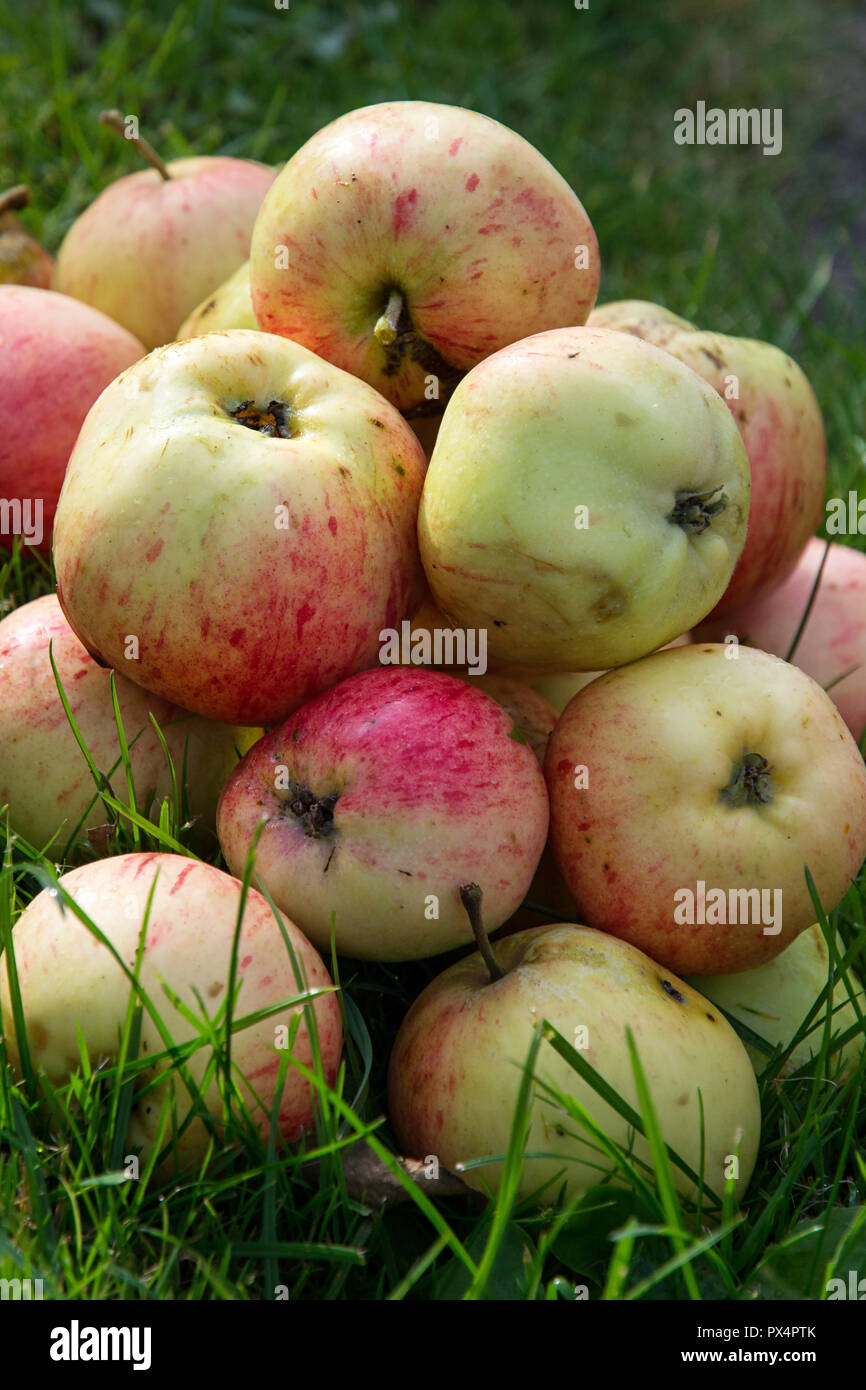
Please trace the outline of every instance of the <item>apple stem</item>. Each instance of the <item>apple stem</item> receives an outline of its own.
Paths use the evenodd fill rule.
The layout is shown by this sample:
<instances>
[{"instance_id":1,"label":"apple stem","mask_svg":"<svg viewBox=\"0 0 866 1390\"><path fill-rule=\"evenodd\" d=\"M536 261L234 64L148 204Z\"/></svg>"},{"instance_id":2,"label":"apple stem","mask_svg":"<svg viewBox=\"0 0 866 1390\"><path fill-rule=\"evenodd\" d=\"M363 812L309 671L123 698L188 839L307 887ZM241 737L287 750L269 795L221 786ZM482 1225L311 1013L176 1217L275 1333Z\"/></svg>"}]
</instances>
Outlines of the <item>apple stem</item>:
<instances>
[{"instance_id":1,"label":"apple stem","mask_svg":"<svg viewBox=\"0 0 866 1390\"><path fill-rule=\"evenodd\" d=\"M498 965L494 956L483 924L481 911L482 891L477 883L468 883L460 886L459 891L461 899L470 921L478 949L487 967L490 977L490 984L504 978L504 972Z\"/></svg>"},{"instance_id":2,"label":"apple stem","mask_svg":"<svg viewBox=\"0 0 866 1390\"><path fill-rule=\"evenodd\" d=\"M28 206L30 199L30 191L28 185L15 185L0 195L0 216L8 212L18 211Z\"/></svg>"},{"instance_id":3,"label":"apple stem","mask_svg":"<svg viewBox=\"0 0 866 1390\"><path fill-rule=\"evenodd\" d=\"M100 123L120 134L132 144L146 161L158 172L163 180L167 181L171 180L171 175L165 163L151 145L140 135L129 134L127 128L127 120L118 109L104 110L100 116Z\"/></svg>"},{"instance_id":4,"label":"apple stem","mask_svg":"<svg viewBox=\"0 0 866 1390\"><path fill-rule=\"evenodd\" d=\"M393 289L390 294L386 308L377 321L374 330L374 335L383 346L388 346L394 342L397 336L398 326L404 303L402 293L397 289Z\"/></svg>"}]
</instances>

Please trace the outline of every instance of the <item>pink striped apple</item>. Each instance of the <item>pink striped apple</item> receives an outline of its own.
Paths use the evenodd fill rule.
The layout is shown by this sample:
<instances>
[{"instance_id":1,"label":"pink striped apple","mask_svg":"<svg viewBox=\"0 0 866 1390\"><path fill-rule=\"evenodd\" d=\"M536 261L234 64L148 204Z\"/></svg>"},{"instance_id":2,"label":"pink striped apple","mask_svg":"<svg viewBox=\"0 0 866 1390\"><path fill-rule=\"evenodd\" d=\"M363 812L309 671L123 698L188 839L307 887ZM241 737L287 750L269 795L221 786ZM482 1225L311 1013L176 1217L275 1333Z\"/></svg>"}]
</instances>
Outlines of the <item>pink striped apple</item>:
<instances>
[{"instance_id":1,"label":"pink striped apple","mask_svg":"<svg viewBox=\"0 0 866 1390\"><path fill-rule=\"evenodd\" d=\"M225 786L218 808L218 836L231 871L242 872L256 828L264 826L256 848L256 878L320 949L328 950L334 913L336 950L354 957L387 960L421 959L473 941L458 889L469 880L482 885L490 929L502 924L521 903L543 852L549 813L543 776L533 751L517 736L512 718L490 696L451 675L427 670L392 667L366 671L347 679L304 706L250 749Z\"/></svg>"},{"instance_id":2,"label":"pink striped apple","mask_svg":"<svg viewBox=\"0 0 866 1390\"><path fill-rule=\"evenodd\" d=\"M104 314L67 296L37 287L0 284L0 377L4 386L0 408L0 546L11 550L13 534L49 555L54 515L69 458L84 419L97 398L114 378L144 355L143 344Z\"/></svg>"},{"instance_id":3,"label":"pink striped apple","mask_svg":"<svg viewBox=\"0 0 866 1390\"><path fill-rule=\"evenodd\" d=\"M483 358L526 334L585 322L596 298L600 271L596 234L578 198L558 172L525 139L478 112L420 101L397 101L352 110L314 135L283 168L262 204L253 235L250 278L253 307L263 329L290 337L375 386L402 410L438 413L459 377Z\"/></svg>"}]
</instances>

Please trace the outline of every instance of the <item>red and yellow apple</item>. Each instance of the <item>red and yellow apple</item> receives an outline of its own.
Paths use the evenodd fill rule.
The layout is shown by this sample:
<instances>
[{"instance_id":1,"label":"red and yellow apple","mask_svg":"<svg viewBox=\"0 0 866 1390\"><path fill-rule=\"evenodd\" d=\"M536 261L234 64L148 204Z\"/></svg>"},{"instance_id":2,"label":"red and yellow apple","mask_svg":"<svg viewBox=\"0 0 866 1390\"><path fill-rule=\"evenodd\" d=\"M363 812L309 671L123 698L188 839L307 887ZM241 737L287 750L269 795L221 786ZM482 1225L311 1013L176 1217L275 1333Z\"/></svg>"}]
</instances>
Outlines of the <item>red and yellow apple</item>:
<instances>
[{"instance_id":1,"label":"red and yellow apple","mask_svg":"<svg viewBox=\"0 0 866 1390\"><path fill-rule=\"evenodd\" d=\"M95 861L63 876L59 883L132 970L152 888L139 979L176 1045L196 1040L200 1032L172 1002L168 990L198 1019L205 1007L211 1019L226 1003L235 933L241 907L241 882L211 866L180 855L132 854ZM288 1042L301 1015L291 1054L309 1067L314 1059L309 1029L314 1016L323 1072L329 1084L335 1080L342 1044L340 1012L328 973L317 953L291 920L276 917L265 899L252 889L244 905L237 952L238 994L232 1009L235 1021L286 1000L286 1007L232 1034L232 1069L240 1093L261 1135L267 1138L276 1104L278 1133L288 1142L296 1142L314 1121L314 1103L308 1082L290 1065L279 1098L276 1094L281 1055L278 1028ZM93 1069L117 1058L132 985L116 957L61 900L56 889L44 889L24 911L14 929L13 943L32 1063L58 1086L80 1068L82 1045ZM197 1105L178 1068L161 1060L142 1079L164 1079L134 1103L126 1141L149 1150L159 1141L163 1104L173 1099L177 1128L175 1153L182 1168L202 1158L210 1141L205 1122L196 1116L181 1134L180 1127ZM0 1011L13 1070L21 1071L5 963L0 973ZM225 1126L225 1104L218 1075L212 1069L202 1099L220 1134ZM147 1007L142 1016L139 1056L161 1054L167 1044ZM192 1052L185 1064L192 1082L200 1088L214 1055L206 1044ZM173 1126L170 1122L161 1143L173 1143Z\"/></svg>"},{"instance_id":2,"label":"red and yellow apple","mask_svg":"<svg viewBox=\"0 0 866 1390\"><path fill-rule=\"evenodd\" d=\"M285 338L240 330L184 340L154 351L110 386L88 415L74 452L58 508L54 552L60 601L70 624L90 653L153 693L206 717L257 726L277 723L315 693L377 660L381 629L398 625L420 599L421 577L414 527L426 460L414 434L396 410L370 387Z\"/></svg>"},{"instance_id":3,"label":"red and yellow apple","mask_svg":"<svg viewBox=\"0 0 866 1390\"><path fill-rule=\"evenodd\" d=\"M319 131L288 161L265 198L253 234L250 279L254 311L263 329L288 336L374 386L402 410L428 409L432 400L444 403L460 376L483 358L528 333L585 322L595 301L600 272L596 235L580 201L561 175L521 136L476 111L419 101L396 101L353 110Z\"/></svg>"},{"instance_id":4,"label":"red and yellow apple","mask_svg":"<svg viewBox=\"0 0 866 1390\"><path fill-rule=\"evenodd\" d=\"M762 965L782 952L816 918L804 871L809 868L825 911L833 910L859 872L866 850L866 768L850 733L828 695L802 671L758 650L698 644L659 653L599 677L572 698L548 743L545 768L551 802L550 842L559 868L586 923L626 939L678 974L730 974Z\"/></svg>"}]
</instances>

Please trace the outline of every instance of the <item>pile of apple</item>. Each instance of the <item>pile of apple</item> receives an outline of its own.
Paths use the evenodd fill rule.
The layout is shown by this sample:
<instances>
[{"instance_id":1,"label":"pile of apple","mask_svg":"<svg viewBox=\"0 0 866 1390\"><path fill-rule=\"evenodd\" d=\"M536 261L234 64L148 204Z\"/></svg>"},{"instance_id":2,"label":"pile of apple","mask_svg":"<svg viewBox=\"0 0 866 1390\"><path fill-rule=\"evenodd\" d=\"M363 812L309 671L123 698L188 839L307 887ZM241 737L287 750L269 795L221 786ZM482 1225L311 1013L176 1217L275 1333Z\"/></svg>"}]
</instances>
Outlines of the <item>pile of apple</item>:
<instances>
[{"instance_id":1,"label":"pile of apple","mask_svg":"<svg viewBox=\"0 0 866 1390\"><path fill-rule=\"evenodd\" d=\"M722 1007L785 1046L827 983L831 966L804 869L828 912L842 899L866 855L866 769L854 738L866 723L866 558L832 546L796 666L784 660L820 564L826 465L821 413L803 371L776 347L701 331L652 303L595 304L601 269L594 230L575 192L530 144L482 114L414 101L354 110L312 137L279 172L234 158L163 162L116 116L156 166L113 183L69 229L47 289L45 254L12 226L0 296L0 492L45 532L22 537L54 558L57 593L12 610L0 624L0 800L15 836L74 868L24 910L13 936L30 1056L57 1082L79 1065L79 1036L96 1062L116 1055L134 973L147 997L141 1049L165 1049L161 1010L176 1042L196 1038L193 1014L256 1016L234 1035L231 1063L263 1134L278 1102L280 1133L293 1142L313 1123L316 1104L297 1060L335 1080L342 1048L340 1007L320 953L399 963L477 945L422 992L390 1046L390 1118L402 1152L464 1169L467 1183L495 1192L526 1055L543 1028L522 1194L582 1193L612 1165L593 1128L628 1150L631 1128L569 1064L570 1047L638 1110L629 1028L667 1141L712 1191L747 1185L761 1138L756 1071ZM226 1102L206 1045L172 1069L162 1060L134 1112L130 1138L195 1160ZM154 820L183 770L187 812L206 851L215 831L229 873L184 853L112 854L100 792L124 789L114 689L137 791ZM492 671L431 668L436 633L483 640ZM0 971L0 1005L13 1064L20 1064L9 971ZM859 1012L838 985L833 1032L849 1030ZM585 1127L555 1101L551 1086L575 1098ZM554 920L527 928L527 898ZM241 893L250 855L257 888Z\"/></svg>"}]
</instances>

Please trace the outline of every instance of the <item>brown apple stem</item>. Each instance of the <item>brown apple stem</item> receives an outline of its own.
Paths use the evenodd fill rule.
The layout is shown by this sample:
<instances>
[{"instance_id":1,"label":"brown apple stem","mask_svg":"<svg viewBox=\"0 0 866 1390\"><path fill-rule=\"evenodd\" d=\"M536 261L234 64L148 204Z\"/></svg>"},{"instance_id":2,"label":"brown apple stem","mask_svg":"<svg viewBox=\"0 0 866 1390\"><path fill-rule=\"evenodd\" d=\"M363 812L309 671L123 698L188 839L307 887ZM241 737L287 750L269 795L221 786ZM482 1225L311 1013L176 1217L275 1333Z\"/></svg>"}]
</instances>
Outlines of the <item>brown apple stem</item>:
<instances>
[{"instance_id":1,"label":"brown apple stem","mask_svg":"<svg viewBox=\"0 0 866 1390\"><path fill-rule=\"evenodd\" d=\"M374 330L374 335L383 346L388 346L394 342L397 336L398 326L404 303L403 297L400 291L396 289L391 291L386 308L377 321Z\"/></svg>"},{"instance_id":2,"label":"brown apple stem","mask_svg":"<svg viewBox=\"0 0 866 1390\"><path fill-rule=\"evenodd\" d=\"M8 212L18 211L28 206L30 199L30 191L27 185L15 185L0 195L0 216Z\"/></svg>"},{"instance_id":3,"label":"brown apple stem","mask_svg":"<svg viewBox=\"0 0 866 1390\"><path fill-rule=\"evenodd\" d=\"M498 965L494 956L483 924L481 911L482 891L477 883L468 883L460 886L459 891L461 899L470 921L478 949L487 967L491 984L505 977L504 973Z\"/></svg>"},{"instance_id":4,"label":"brown apple stem","mask_svg":"<svg viewBox=\"0 0 866 1390\"><path fill-rule=\"evenodd\" d=\"M127 123L122 113L118 109L104 110L100 116L100 123L121 135L131 143L148 163L159 173L163 180L167 181L171 179L171 175L165 163L151 145L140 135L135 136L127 133Z\"/></svg>"}]
</instances>

